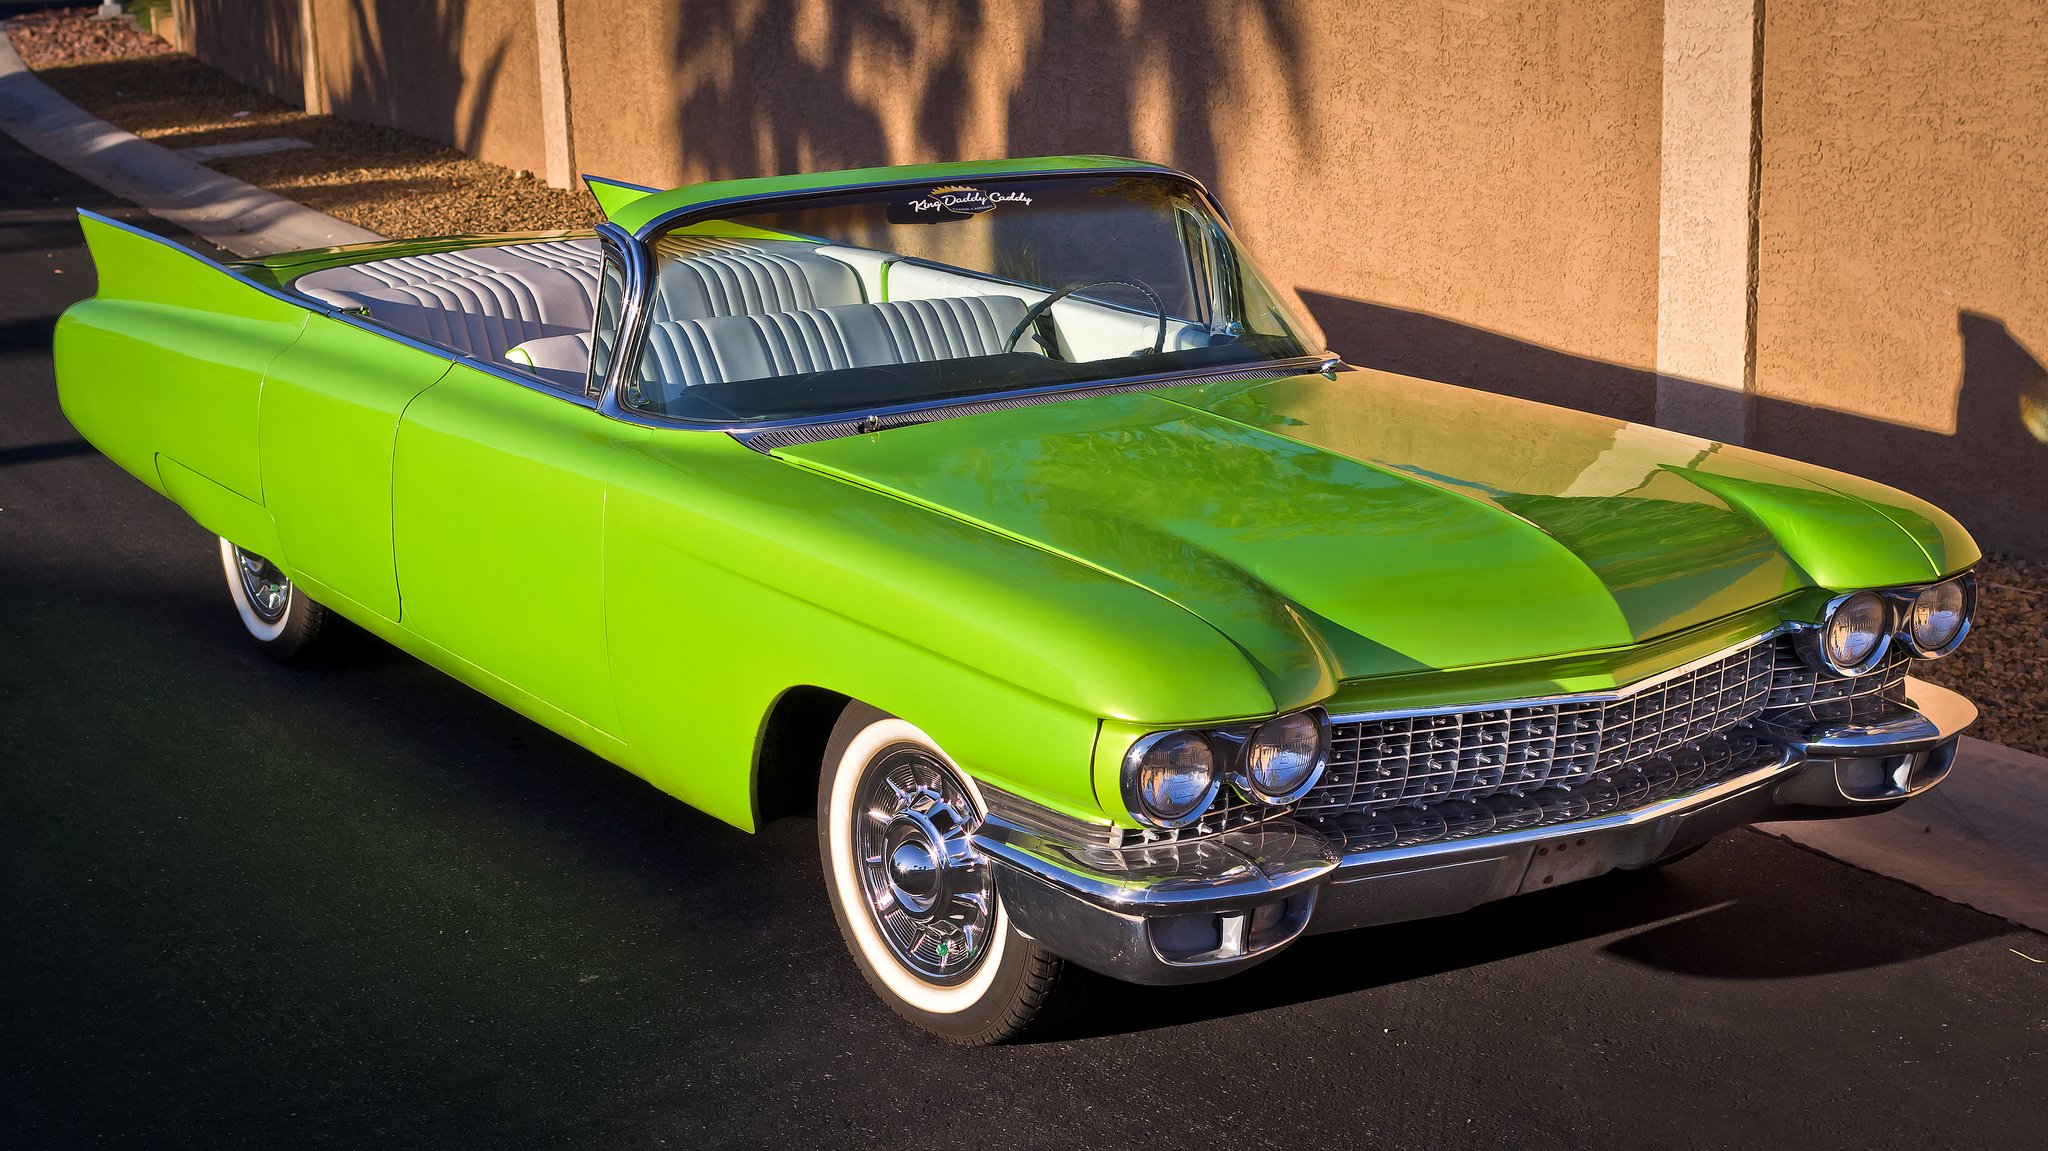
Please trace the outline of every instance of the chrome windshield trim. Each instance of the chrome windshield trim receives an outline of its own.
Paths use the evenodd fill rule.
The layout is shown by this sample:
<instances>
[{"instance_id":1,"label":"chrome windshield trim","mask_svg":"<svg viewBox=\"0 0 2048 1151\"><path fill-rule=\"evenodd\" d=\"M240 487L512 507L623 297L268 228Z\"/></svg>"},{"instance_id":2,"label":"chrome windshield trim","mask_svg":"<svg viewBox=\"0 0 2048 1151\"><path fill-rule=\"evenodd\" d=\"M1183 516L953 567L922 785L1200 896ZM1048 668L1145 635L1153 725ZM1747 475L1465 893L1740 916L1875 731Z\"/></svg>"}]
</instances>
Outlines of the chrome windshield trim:
<instances>
[{"instance_id":1,"label":"chrome windshield trim","mask_svg":"<svg viewBox=\"0 0 2048 1151\"><path fill-rule=\"evenodd\" d=\"M1611 702L1631 697L1772 640L1791 631L1795 625L1786 622L1751 638L1675 667L1614 688L1588 692L1562 693L1494 700L1488 699L1456 704L1353 712L1331 715L1332 726L1354 723L1420 716L1575 703Z\"/></svg>"},{"instance_id":2,"label":"chrome windshield trim","mask_svg":"<svg viewBox=\"0 0 2048 1151\"><path fill-rule=\"evenodd\" d=\"M604 249L619 260L623 275L620 316L610 362L596 402L597 409L605 415L624 422L646 426L639 413L624 407L619 397L631 364L635 364L644 338L645 317L655 284L651 256L646 245L625 229L607 221L597 227L597 234ZM597 336L593 327L593 346Z\"/></svg>"},{"instance_id":3,"label":"chrome windshield trim","mask_svg":"<svg viewBox=\"0 0 2048 1151\"><path fill-rule=\"evenodd\" d=\"M637 241L650 242L658 233L717 215L739 205L779 202L797 202L863 191L881 191L929 186L931 178L902 179L847 183L792 191L768 191L720 198L669 210L647 221L632 234ZM1204 184L1193 175L1166 166L1144 164L1007 172L971 177L976 183L1096 175L1146 175L1170 177L1186 182L1201 195L1220 220L1228 224L1228 216Z\"/></svg>"}]
</instances>

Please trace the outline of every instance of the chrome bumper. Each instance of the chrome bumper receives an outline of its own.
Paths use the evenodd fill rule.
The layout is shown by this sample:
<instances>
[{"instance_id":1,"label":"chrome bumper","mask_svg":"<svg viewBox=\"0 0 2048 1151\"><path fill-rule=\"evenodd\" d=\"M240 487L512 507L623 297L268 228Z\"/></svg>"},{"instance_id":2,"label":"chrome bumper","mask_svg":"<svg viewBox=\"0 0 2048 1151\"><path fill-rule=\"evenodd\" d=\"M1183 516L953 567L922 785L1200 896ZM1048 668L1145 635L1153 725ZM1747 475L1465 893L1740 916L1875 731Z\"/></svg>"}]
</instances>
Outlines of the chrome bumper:
<instances>
[{"instance_id":1,"label":"chrome bumper","mask_svg":"<svg viewBox=\"0 0 2048 1151\"><path fill-rule=\"evenodd\" d=\"M1874 724L1823 724L1797 731L1760 727L1784 751L1780 760L1699 790L1610 815L1501 834L1348 853L1315 829L1288 818L1185 843L1118 849L1074 846L991 815L975 833L975 846L995 864L1000 895L1017 928L1073 962L1124 980L1154 985L1218 979L1261 962L1303 935L1456 913L1492 900L1650 864L1750 822L1866 814L1887 809L1940 783L1953 765L1959 735L1977 716L1970 701L1934 684L1908 679L1909 710Z\"/></svg>"}]
</instances>

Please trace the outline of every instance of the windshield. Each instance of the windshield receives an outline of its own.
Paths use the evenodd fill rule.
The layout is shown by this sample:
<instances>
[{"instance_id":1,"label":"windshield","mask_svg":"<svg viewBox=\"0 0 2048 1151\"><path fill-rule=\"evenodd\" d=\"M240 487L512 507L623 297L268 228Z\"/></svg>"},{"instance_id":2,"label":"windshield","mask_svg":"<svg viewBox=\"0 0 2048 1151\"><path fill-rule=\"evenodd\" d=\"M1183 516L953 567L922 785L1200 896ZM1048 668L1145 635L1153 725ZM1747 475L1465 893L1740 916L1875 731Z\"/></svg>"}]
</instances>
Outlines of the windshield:
<instances>
[{"instance_id":1,"label":"windshield","mask_svg":"<svg viewBox=\"0 0 2048 1151\"><path fill-rule=\"evenodd\" d=\"M1308 340L1194 186L1166 176L1093 175L990 180L967 184L885 188L779 204L750 204L731 215L669 230L652 240L656 274L637 362L627 374L620 401L628 408L671 418L732 423L838 414L1007 391L1104 382L1139 375L1244 366L1314 354Z\"/></svg>"}]
</instances>

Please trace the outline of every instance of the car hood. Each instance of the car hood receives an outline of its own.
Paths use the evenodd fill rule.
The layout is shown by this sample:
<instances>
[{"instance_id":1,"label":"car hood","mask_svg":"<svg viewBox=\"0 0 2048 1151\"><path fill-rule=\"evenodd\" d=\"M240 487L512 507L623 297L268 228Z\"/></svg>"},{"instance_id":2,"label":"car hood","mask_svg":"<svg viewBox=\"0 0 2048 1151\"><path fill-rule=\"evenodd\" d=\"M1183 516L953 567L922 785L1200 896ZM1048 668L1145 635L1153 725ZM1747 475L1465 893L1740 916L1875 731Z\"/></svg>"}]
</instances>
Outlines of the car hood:
<instances>
[{"instance_id":1,"label":"car hood","mask_svg":"<svg viewBox=\"0 0 2048 1151\"><path fill-rule=\"evenodd\" d=\"M777 456L979 524L1138 584L1196 614L1241 647L1282 700L1320 698L1336 681L1407 671L1497 664L1639 644L1811 587L1844 588L1924 581L1974 563L1977 551L1954 521L1925 503L1877 484L1666 431L1388 373L1348 371L1075 398L778 449ZM1143 644L1105 620L1104 642Z\"/></svg>"}]
</instances>

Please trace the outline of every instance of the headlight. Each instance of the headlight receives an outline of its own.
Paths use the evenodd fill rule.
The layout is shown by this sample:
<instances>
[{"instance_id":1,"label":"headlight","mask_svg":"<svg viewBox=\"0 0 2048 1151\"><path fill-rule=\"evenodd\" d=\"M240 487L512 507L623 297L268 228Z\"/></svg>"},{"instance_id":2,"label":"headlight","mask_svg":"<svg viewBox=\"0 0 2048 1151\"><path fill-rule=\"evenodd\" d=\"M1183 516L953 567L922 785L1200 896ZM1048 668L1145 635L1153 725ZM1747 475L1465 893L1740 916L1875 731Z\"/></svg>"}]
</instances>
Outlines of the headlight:
<instances>
[{"instance_id":1,"label":"headlight","mask_svg":"<svg viewBox=\"0 0 2048 1151\"><path fill-rule=\"evenodd\" d=\"M1860 674L1875 665L1881 657L1890 635L1889 612L1884 598L1875 592L1865 591L1847 596L1835 602L1821 625L1820 650L1824 660L1832 670L1844 675Z\"/></svg>"},{"instance_id":2,"label":"headlight","mask_svg":"<svg viewBox=\"0 0 2048 1151\"><path fill-rule=\"evenodd\" d=\"M1241 767L1233 778L1247 797L1259 802L1276 805L1294 802L1313 787L1328 756L1328 718L1319 708L1280 716L1261 725L1245 743Z\"/></svg>"},{"instance_id":3,"label":"headlight","mask_svg":"<svg viewBox=\"0 0 2048 1151\"><path fill-rule=\"evenodd\" d=\"M1946 655L1960 644L1970 621L1973 598L1968 580L1964 577L1929 586L1916 594L1907 613L1905 634L1915 654L1929 658Z\"/></svg>"},{"instance_id":4,"label":"headlight","mask_svg":"<svg viewBox=\"0 0 2048 1151\"><path fill-rule=\"evenodd\" d=\"M1182 827L1197 820L1213 800L1220 786L1214 749L1205 735L1190 730L1153 733L1135 743L1125 758L1123 777L1124 799L1135 817L1153 826L1168 829Z\"/></svg>"}]
</instances>

